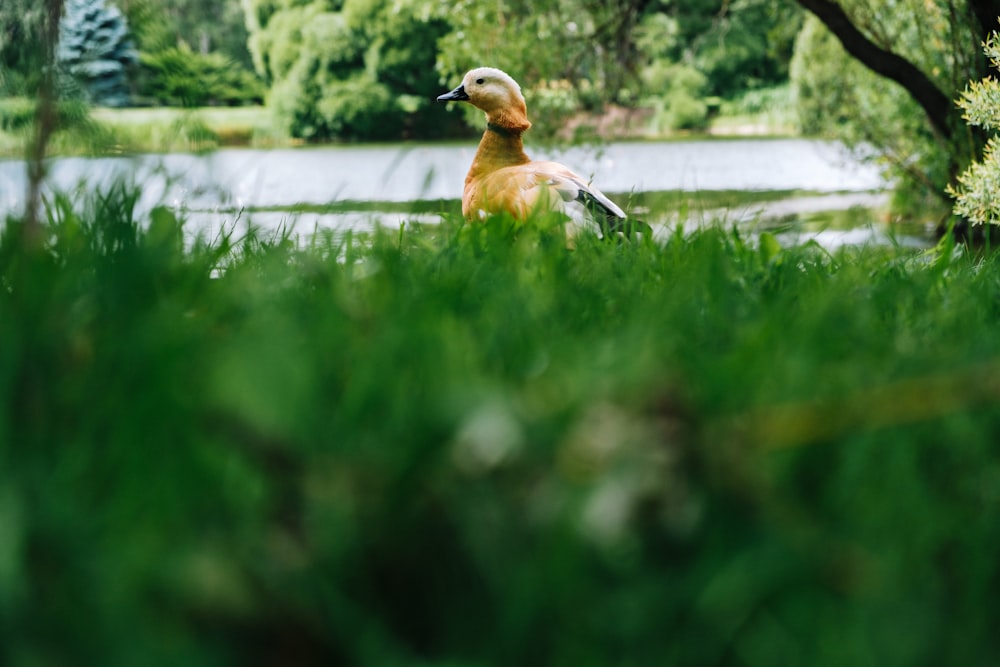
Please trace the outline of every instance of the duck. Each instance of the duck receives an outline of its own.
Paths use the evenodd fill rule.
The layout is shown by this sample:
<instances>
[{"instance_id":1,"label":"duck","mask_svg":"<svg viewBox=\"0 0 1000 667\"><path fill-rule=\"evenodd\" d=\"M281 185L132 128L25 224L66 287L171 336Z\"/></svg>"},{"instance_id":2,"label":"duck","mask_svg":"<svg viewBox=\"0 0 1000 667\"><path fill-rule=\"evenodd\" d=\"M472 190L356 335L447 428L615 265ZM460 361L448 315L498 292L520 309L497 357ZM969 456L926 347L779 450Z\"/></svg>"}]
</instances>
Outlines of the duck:
<instances>
[{"instance_id":1,"label":"duck","mask_svg":"<svg viewBox=\"0 0 1000 667\"><path fill-rule=\"evenodd\" d=\"M491 67L478 67L465 74L460 85L436 98L440 102L463 102L471 104L485 113L486 127L465 180L462 201L462 213L467 221L483 221L496 214L505 214L522 223L538 212L555 211L574 217L570 207L581 204L590 219L597 223L604 238L630 236L632 231L651 231L646 223L629 219L617 204L568 167L558 162L533 160L524 152L523 135L531 126L527 113L527 106L519 85L511 76L499 69Z\"/></svg>"}]
</instances>

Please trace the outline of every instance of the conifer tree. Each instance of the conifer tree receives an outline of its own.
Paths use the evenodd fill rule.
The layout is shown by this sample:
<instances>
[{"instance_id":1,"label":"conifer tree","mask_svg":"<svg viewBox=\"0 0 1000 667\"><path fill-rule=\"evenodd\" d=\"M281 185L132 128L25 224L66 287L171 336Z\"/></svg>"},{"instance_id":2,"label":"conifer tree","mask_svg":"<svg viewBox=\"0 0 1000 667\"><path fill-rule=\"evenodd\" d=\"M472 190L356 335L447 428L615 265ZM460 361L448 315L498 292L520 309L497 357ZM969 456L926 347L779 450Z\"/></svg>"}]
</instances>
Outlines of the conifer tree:
<instances>
[{"instance_id":1,"label":"conifer tree","mask_svg":"<svg viewBox=\"0 0 1000 667\"><path fill-rule=\"evenodd\" d=\"M64 14L60 26L60 38L57 53L57 59L64 73L69 74L70 86L76 86L86 99L93 103L106 106L126 106L130 98L127 71L128 67L138 62L138 54L130 37L126 20L117 7L106 5L105 0L67 0Z\"/></svg>"}]
</instances>

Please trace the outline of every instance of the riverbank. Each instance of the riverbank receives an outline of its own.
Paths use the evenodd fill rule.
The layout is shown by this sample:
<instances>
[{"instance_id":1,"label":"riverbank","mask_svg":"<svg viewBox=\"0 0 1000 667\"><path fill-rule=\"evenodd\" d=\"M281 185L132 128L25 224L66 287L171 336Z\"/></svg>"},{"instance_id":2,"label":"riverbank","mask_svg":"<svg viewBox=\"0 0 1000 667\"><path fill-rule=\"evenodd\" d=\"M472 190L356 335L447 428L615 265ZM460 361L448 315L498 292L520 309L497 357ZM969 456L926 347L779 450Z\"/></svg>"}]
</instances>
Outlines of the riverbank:
<instances>
[{"instance_id":1,"label":"riverbank","mask_svg":"<svg viewBox=\"0 0 1000 667\"><path fill-rule=\"evenodd\" d=\"M89 156L200 151L229 147L280 148L305 145L303 141L289 137L275 122L269 108L262 106L245 107L162 108L94 108L69 115L53 138L49 153L55 156ZM651 110L610 107L602 114L580 114L566 120L566 129L552 138L536 137L537 142L569 145L583 141L604 143L625 140L659 141L696 139L700 137L795 137L798 133L787 109L754 109L752 114L739 101L723 104L704 129L694 132L653 132L650 122ZM30 104L27 100L0 100L0 158L19 158L25 155L29 137L24 120L30 117Z\"/></svg>"}]
</instances>

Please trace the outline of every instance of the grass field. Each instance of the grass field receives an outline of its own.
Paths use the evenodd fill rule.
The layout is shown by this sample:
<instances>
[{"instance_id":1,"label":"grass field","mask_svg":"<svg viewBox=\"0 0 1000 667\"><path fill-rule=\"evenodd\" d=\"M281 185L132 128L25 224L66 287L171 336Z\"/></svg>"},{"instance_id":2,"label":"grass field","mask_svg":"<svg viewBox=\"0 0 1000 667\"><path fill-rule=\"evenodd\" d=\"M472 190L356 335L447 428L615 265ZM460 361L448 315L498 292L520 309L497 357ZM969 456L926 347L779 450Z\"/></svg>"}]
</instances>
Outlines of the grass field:
<instances>
[{"instance_id":1,"label":"grass field","mask_svg":"<svg viewBox=\"0 0 1000 667\"><path fill-rule=\"evenodd\" d=\"M136 145L138 150L157 152L183 149L185 141L191 147L198 148L204 142L213 146L239 145L256 146L285 145L292 143L276 127L270 111L264 107L208 107L189 110L163 107L143 109L94 109L91 117L98 123L122 135Z\"/></svg>"},{"instance_id":2,"label":"grass field","mask_svg":"<svg viewBox=\"0 0 1000 667\"><path fill-rule=\"evenodd\" d=\"M664 243L609 244L583 237L573 251L543 229L457 224L346 236L318 235L302 248L283 238L233 237L184 243L181 223L165 208L133 222L133 192L120 190L50 205L51 234L42 250L25 249L18 221L8 221L0 241L0 571L0 662L5 664L200 665L841 665L990 664L999 651L1000 522L1000 264L943 246L931 254L884 246L825 251L814 244L783 248L767 233L752 243L725 225L674 234Z\"/></svg>"},{"instance_id":3,"label":"grass field","mask_svg":"<svg viewBox=\"0 0 1000 667\"><path fill-rule=\"evenodd\" d=\"M70 106L61 122L61 131L54 136L50 150L53 155L110 155L128 153L208 150L228 145L263 147L292 145L296 143L277 128L269 110L264 107L212 107L189 109L169 107L112 109L108 108L80 109ZM0 157L23 157L28 136L27 129L10 120L20 118L30 107L26 100L0 100Z\"/></svg>"}]
</instances>

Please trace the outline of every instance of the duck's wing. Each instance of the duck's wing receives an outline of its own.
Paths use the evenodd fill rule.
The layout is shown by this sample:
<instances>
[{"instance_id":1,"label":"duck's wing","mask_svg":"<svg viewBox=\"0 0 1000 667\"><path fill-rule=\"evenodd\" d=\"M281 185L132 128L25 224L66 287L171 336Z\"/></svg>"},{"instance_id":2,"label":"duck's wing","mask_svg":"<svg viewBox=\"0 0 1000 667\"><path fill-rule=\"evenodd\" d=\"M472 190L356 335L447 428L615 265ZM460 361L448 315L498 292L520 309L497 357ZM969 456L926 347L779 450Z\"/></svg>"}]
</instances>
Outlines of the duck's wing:
<instances>
[{"instance_id":1,"label":"duck's wing","mask_svg":"<svg viewBox=\"0 0 1000 667\"><path fill-rule=\"evenodd\" d=\"M584 179L558 162L528 162L527 163L503 168L490 173L468 184L463 201L463 209L468 217L484 217L492 212L506 211L518 219L526 219L534 212L552 210L568 213L571 217L582 217L583 211L577 216L573 216L569 204L578 203L598 224L605 237L619 233L629 234L632 230L651 231L645 223L629 220L621 208L596 188L587 183Z\"/></svg>"},{"instance_id":2,"label":"duck's wing","mask_svg":"<svg viewBox=\"0 0 1000 667\"><path fill-rule=\"evenodd\" d=\"M599 225L604 236L620 233L630 236L632 231L651 232L651 228L644 222L628 219L624 211L598 189L560 163L552 162L536 162L524 166L534 168L537 178L558 194L565 203L575 201L581 203Z\"/></svg>"},{"instance_id":3,"label":"duck's wing","mask_svg":"<svg viewBox=\"0 0 1000 667\"><path fill-rule=\"evenodd\" d=\"M559 194L563 201L578 201L586 205L600 208L604 214L624 219L626 217L624 211L595 187L592 186L581 177L560 163L554 162L533 162L523 166L532 169L538 181L547 185Z\"/></svg>"}]
</instances>

